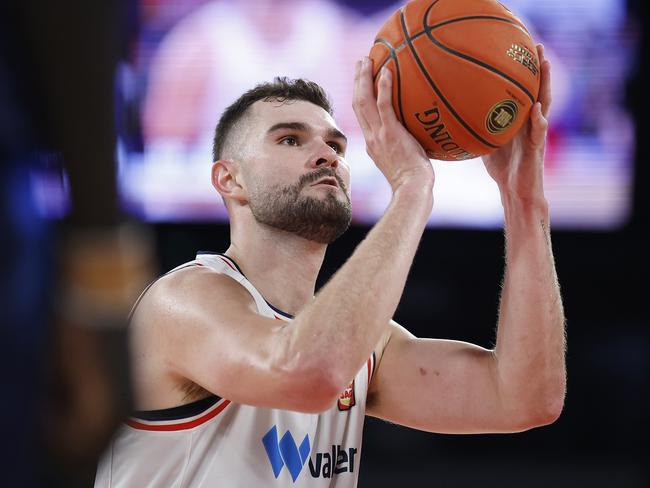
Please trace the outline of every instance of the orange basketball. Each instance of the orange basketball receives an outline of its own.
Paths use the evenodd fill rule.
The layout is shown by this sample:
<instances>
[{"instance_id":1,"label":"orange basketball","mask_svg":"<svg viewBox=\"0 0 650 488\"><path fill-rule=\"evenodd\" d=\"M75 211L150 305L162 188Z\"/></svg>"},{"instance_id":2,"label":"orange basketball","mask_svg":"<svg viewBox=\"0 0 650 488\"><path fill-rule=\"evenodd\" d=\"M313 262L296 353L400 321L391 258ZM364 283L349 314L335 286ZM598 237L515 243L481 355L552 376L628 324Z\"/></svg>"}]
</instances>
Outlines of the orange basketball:
<instances>
[{"instance_id":1,"label":"orange basketball","mask_svg":"<svg viewBox=\"0 0 650 488\"><path fill-rule=\"evenodd\" d=\"M393 82L393 104L397 117L423 146L430 158L445 160L463 160L489 153L507 143L527 120L531 107L537 100L540 81L539 61L534 41L525 26L511 11L495 0L413 0L392 15L380 29L369 55L373 62L373 73L377 90L377 75L382 65L391 70Z\"/></svg>"}]
</instances>

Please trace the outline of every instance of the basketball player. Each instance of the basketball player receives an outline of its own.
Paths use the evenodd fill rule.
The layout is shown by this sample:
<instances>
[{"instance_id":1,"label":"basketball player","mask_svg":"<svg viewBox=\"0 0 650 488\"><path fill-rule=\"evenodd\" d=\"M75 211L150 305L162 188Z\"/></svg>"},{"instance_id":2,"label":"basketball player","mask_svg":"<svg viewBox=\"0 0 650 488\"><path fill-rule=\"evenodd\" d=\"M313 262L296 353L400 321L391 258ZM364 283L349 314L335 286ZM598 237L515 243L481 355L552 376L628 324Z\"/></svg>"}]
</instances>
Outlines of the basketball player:
<instances>
[{"instance_id":1,"label":"basketball player","mask_svg":"<svg viewBox=\"0 0 650 488\"><path fill-rule=\"evenodd\" d=\"M550 96L550 64L543 61L540 102L532 110L529 123L512 143L483 160L500 189L505 213L507 267L500 308L496 347L492 351L464 342L417 338L391 320L432 207L433 169L422 148L397 120L391 105L391 76L382 72L377 99L373 93L370 59L364 58L356 68L354 107L371 156L390 184L394 196L383 216L332 279L314 296L315 282L327 245L344 231L350 222L349 167L345 160L346 139L332 117L324 92L312 82L279 80L258 87L240 97L223 115L216 130L212 183L227 205L231 219L231 246L222 254L202 254L155 282L137 302L131 323L138 411L118 433L99 466L95 486L355 487L359 469L363 421L366 414L425 431L451 433L517 432L553 422L562 410L565 387L563 310L551 251L548 211L542 185L543 154Z\"/></svg>"}]
</instances>

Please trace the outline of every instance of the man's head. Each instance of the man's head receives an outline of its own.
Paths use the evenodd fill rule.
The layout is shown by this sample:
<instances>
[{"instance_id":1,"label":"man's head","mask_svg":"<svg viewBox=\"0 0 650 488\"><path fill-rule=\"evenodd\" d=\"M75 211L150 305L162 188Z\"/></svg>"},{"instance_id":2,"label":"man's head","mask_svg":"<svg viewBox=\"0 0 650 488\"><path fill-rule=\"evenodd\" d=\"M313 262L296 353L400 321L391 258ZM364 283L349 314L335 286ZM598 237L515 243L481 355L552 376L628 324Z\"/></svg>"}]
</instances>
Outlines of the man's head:
<instances>
[{"instance_id":1,"label":"man's head","mask_svg":"<svg viewBox=\"0 0 650 488\"><path fill-rule=\"evenodd\" d=\"M257 101L274 101L280 103L300 100L309 102L320 107L329 114L333 116L333 109L326 93L319 85L313 82L301 79L291 80L285 77L276 77L273 82L262 83L257 85L243 94L224 111L216 127L213 142L213 162L223 158L227 148L232 150L238 141L234 141L235 134L232 135L245 119L250 107Z\"/></svg>"},{"instance_id":2,"label":"man's head","mask_svg":"<svg viewBox=\"0 0 650 488\"><path fill-rule=\"evenodd\" d=\"M286 231L317 242L329 243L345 231L351 219L350 198L347 190L349 183L349 169L344 158L346 139L333 121L331 105L323 89L314 82L276 78L273 82L258 85L244 94L224 111L215 131L213 154L214 163L212 176L213 184L225 200L233 219L237 218L233 209L249 211L257 223Z\"/></svg>"}]
</instances>

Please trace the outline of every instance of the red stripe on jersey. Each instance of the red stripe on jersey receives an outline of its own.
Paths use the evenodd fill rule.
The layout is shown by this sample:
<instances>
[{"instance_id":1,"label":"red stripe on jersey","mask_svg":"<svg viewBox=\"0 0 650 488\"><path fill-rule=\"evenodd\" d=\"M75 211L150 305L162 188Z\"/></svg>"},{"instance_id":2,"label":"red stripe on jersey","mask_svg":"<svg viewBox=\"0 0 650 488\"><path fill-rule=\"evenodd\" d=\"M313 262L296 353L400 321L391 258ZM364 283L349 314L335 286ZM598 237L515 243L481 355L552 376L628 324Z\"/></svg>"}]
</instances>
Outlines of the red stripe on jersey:
<instances>
[{"instance_id":1,"label":"red stripe on jersey","mask_svg":"<svg viewBox=\"0 0 650 488\"><path fill-rule=\"evenodd\" d=\"M232 269L235 271L239 272L229 261L220 256L220 259L224 262Z\"/></svg>"},{"instance_id":2,"label":"red stripe on jersey","mask_svg":"<svg viewBox=\"0 0 650 488\"><path fill-rule=\"evenodd\" d=\"M223 400L217 407L200 417L193 420L174 424L146 424L138 421L132 418L127 420L126 424L133 428L141 430L158 431L174 431L190 429L202 424L213 418L223 411L231 402L230 400Z\"/></svg>"}]
</instances>

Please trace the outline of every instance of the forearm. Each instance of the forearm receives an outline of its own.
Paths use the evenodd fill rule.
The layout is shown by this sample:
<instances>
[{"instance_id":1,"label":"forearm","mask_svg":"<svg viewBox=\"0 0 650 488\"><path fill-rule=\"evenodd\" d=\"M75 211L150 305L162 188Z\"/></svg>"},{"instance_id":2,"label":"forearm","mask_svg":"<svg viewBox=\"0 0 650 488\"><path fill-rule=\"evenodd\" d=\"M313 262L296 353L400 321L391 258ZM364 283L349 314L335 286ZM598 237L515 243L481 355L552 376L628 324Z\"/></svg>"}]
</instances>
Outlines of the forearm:
<instances>
[{"instance_id":1,"label":"forearm","mask_svg":"<svg viewBox=\"0 0 650 488\"><path fill-rule=\"evenodd\" d=\"M546 200L523 202L515 197L505 196L503 200L505 215L506 267L499 313L499 320L495 353L497 367L499 392L505 407L514 413L546 418L556 416L562 408L565 388L565 345L564 314L551 246L548 210Z\"/></svg>"},{"instance_id":2,"label":"forearm","mask_svg":"<svg viewBox=\"0 0 650 488\"><path fill-rule=\"evenodd\" d=\"M320 368L334 376L336 382L345 383L352 378L367 359L380 339L399 302L412 261L431 210L432 198L431 184L418 183L406 185L397 190L385 214L362 241L348 260L322 289L311 304L299 313L292 328L291 350L298 352L313 368Z\"/></svg>"},{"instance_id":3,"label":"forearm","mask_svg":"<svg viewBox=\"0 0 650 488\"><path fill-rule=\"evenodd\" d=\"M285 357L301 369L316 372L311 376L328 385L331 394L338 394L356 374L381 339L399 302L412 261L432 207L434 174L430 161L422 147L406 130L397 118L392 105L392 79L388 70L384 70L378 81L378 89L375 95L371 61L367 57L356 64L354 86L353 107L366 141L366 150L390 185L394 195L385 213L349 259L318 294L314 300L298 314L291 329Z\"/></svg>"}]
</instances>

